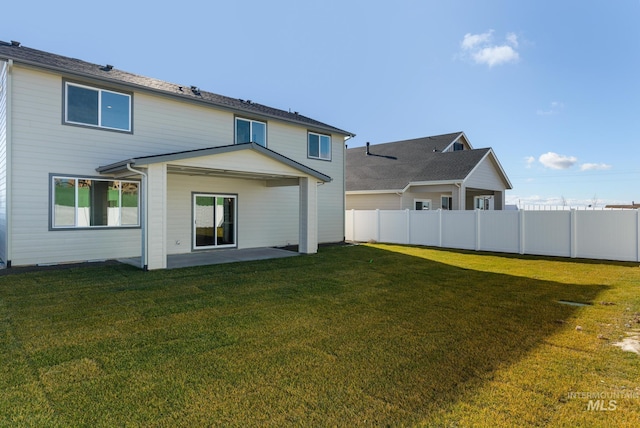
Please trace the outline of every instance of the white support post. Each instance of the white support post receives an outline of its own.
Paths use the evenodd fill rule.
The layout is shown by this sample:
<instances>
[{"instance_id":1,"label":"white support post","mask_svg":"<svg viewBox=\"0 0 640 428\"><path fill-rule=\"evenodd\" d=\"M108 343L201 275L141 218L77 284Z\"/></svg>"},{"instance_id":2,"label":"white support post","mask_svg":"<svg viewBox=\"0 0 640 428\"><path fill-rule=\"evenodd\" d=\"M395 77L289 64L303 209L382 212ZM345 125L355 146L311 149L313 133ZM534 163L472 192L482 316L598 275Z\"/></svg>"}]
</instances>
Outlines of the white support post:
<instances>
[{"instance_id":1,"label":"white support post","mask_svg":"<svg viewBox=\"0 0 640 428\"><path fill-rule=\"evenodd\" d=\"M525 240L526 236L525 229L525 210L520 208L519 213L519 254L525 254Z\"/></svg>"},{"instance_id":2,"label":"white support post","mask_svg":"<svg viewBox=\"0 0 640 428\"><path fill-rule=\"evenodd\" d=\"M481 247L481 214L482 210L476 209L475 212L475 245L475 251L479 251Z\"/></svg>"},{"instance_id":3,"label":"white support post","mask_svg":"<svg viewBox=\"0 0 640 428\"><path fill-rule=\"evenodd\" d=\"M301 177L299 181L299 253L308 254L313 254L317 253L318 245L317 222L317 184L315 180L309 177Z\"/></svg>"},{"instance_id":4,"label":"white support post","mask_svg":"<svg viewBox=\"0 0 640 428\"><path fill-rule=\"evenodd\" d=\"M636 261L640 263L640 209L636 209L636 226L637 224L636 233Z\"/></svg>"},{"instance_id":5,"label":"white support post","mask_svg":"<svg viewBox=\"0 0 640 428\"><path fill-rule=\"evenodd\" d=\"M570 258L577 258L577 243L578 245L577 238L577 209L572 209L570 213Z\"/></svg>"},{"instance_id":6,"label":"white support post","mask_svg":"<svg viewBox=\"0 0 640 428\"><path fill-rule=\"evenodd\" d=\"M165 164L150 164L147 173L147 217L148 221L147 228L148 237L147 258L149 270L158 269L165 269L167 266L167 244L166 239L167 233L166 229L167 207L167 169Z\"/></svg>"},{"instance_id":7,"label":"white support post","mask_svg":"<svg viewBox=\"0 0 640 428\"><path fill-rule=\"evenodd\" d=\"M411 211L408 209L406 209L406 244L411 244Z\"/></svg>"},{"instance_id":8,"label":"white support post","mask_svg":"<svg viewBox=\"0 0 640 428\"><path fill-rule=\"evenodd\" d=\"M351 230L351 241L355 242L356 240L356 231L355 233L356 221L355 216L356 214L355 209L352 209L351 211L352 217L351 221L352 225Z\"/></svg>"},{"instance_id":9,"label":"white support post","mask_svg":"<svg viewBox=\"0 0 640 428\"><path fill-rule=\"evenodd\" d=\"M442 233L443 225L443 210L439 208L438 225L438 247L442 247L442 241L443 231Z\"/></svg>"}]
</instances>

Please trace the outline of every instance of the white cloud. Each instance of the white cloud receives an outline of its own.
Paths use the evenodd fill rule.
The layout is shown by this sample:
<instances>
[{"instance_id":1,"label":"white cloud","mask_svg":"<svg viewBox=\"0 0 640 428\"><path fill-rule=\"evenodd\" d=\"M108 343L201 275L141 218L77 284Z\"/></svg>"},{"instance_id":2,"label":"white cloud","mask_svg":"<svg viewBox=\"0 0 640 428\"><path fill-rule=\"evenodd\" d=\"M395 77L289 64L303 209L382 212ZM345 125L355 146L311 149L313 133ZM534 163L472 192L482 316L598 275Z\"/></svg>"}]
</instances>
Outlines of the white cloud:
<instances>
[{"instance_id":1,"label":"white cloud","mask_svg":"<svg viewBox=\"0 0 640 428\"><path fill-rule=\"evenodd\" d=\"M546 167L553 169L567 169L573 166L577 161L577 157L571 156L561 155L553 152L547 152L539 157L539 162L543 164Z\"/></svg>"},{"instance_id":2,"label":"white cloud","mask_svg":"<svg viewBox=\"0 0 640 428\"><path fill-rule=\"evenodd\" d=\"M552 101L548 110L538 110L537 113L539 115L552 115L560 113L564 108L564 103L556 101Z\"/></svg>"},{"instance_id":3,"label":"white cloud","mask_svg":"<svg viewBox=\"0 0 640 428\"><path fill-rule=\"evenodd\" d=\"M494 30L490 30L481 34L476 34L466 33L460 45L463 51L462 58L470 58L475 62L479 64L485 64L491 67L502 64L511 62L515 62L519 60L519 53L515 50L519 45L516 33L508 33L506 37L506 41L500 44L493 43L493 36Z\"/></svg>"},{"instance_id":4,"label":"white cloud","mask_svg":"<svg viewBox=\"0 0 640 428\"><path fill-rule=\"evenodd\" d=\"M474 35L469 33L465 34L465 35L461 44L462 48L466 50L470 50L476 48L476 46L489 44L492 40L493 30L489 30L488 32L482 34L478 34Z\"/></svg>"},{"instance_id":5,"label":"white cloud","mask_svg":"<svg viewBox=\"0 0 640 428\"><path fill-rule=\"evenodd\" d=\"M532 156L527 156L529 157L525 157L526 168L531 168L534 163L535 163L535 158Z\"/></svg>"},{"instance_id":6,"label":"white cloud","mask_svg":"<svg viewBox=\"0 0 640 428\"><path fill-rule=\"evenodd\" d=\"M585 163L580 166L580 170L582 171L597 170L607 170L611 168L612 166L608 164L600 163Z\"/></svg>"},{"instance_id":7,"label":"white cloud","mask_svg":"<svg viewBox=\"0 0 640 428\"><path fill-rule=\"evenodd\" d=\"M476 62L482 64L482 63L486 64L490 67L504 63L517 61L519 58L519 54L510 46L505 45L503 46L497 46L487 47L480 50L473 54L473 57Z\"/></svg>"}]
</instances>

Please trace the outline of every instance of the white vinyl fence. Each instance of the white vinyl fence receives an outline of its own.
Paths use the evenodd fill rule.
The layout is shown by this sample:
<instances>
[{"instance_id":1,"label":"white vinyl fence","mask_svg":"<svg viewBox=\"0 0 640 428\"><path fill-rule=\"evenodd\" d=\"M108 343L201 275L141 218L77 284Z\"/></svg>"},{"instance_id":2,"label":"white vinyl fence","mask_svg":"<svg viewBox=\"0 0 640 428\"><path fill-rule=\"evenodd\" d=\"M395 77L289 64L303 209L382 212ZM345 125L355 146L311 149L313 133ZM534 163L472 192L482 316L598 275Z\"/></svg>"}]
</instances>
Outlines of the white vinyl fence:
<instances>
[{"instance_id":1,"label":"white vinyl fence","mask_svg":"<svg viewBox=\"0 0 640 428\"><path fill-rule=\"evenodd\" d=\"M640 261L640 210L598 211L522 211L450 211L442 210L426 211L404 210L347 210L346 215L345 232L347 241L362 242L370 241L509 253L626 261Z\"/></svg>"}]
</instances>

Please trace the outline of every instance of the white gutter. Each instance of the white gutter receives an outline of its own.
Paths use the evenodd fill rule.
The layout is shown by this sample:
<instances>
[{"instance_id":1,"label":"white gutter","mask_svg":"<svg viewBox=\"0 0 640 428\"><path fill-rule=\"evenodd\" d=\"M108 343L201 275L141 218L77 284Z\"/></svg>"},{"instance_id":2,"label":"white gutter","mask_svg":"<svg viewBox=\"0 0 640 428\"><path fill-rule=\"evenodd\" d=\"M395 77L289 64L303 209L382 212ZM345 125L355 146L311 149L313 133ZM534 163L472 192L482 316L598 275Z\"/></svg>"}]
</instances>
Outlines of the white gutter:
<instances>
[{"instance_id":1,"label":"white gutter","mask_svg":"<svg viewBox=\"0 0 640 428\"><path fill-rule=\"evenodd\" d=\"M454 184L458 189L458 210L462 210L463 209L462 206L463 199L462 194L462 187L461 189L462 183L454 183ZM466 206L463 208L466 209Z\"/></svg>"},{"instance_id":2,"label":"white gutter","mask_svg":"<svg viewBox=\"0 0 640 428\"><path fill-rule=\"evenodd\" d=\"M148 232L147 225L148 221L147 208L147 175L145 172L138 170L132 168L130 163L126 163L126 168L130 171L142 175L142 187L141 210L141 267L144 271L148 270L148 253L147 249L148 245Z\"/></svg>"},{"instance_id":3,"label":"white gutter","mask_svg":"<svg viewBox=\"0 0 640 428\"><path fill-rule=\"evenodd\" d=\"M396 194L400 192L403 192L403 189L392 189L390 190L364 190L346 191L345 193L348 195L357 195L378 194Z\"/></svg>"}]
</instances>

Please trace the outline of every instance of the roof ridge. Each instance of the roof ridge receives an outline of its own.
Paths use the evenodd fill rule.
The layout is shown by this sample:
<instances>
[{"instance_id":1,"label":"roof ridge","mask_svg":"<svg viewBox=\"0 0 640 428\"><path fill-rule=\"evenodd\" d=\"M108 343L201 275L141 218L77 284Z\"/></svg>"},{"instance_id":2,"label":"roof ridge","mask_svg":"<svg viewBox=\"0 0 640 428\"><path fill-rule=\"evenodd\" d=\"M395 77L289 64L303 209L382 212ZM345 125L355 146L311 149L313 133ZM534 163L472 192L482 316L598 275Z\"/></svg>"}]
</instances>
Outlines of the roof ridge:
<instances>
[{"instance_id":1,"label":"roof ridge","mask_svg":"<svg viewBox=\"0 0 640 428\"><path fill-rule=\"evenodd\" d=\"M126 71L107 64L98 64L25 46L18 42L9 42L0 41L0 59L11 59L17 62L58 72L81 76L127 86L158 92L183 99L189 99L262 117L277 119L304 125L320 130L339 133L343 135L354 136L354 134L303 115L293 112L259 103L203 90L194 85L187 85L175 83Z\"/></svg>"},{"instance_id":2,"label":"roof ridge","mask_svg":"<svg viewBox=\"0 0 640 428\"><path fill-rule=\"evenodd\" d=\"M450 136L453 138L449 142L453 141L454 137L464 133L462 131L458 132L443 134L428 136L414 138L399 140L390 141L386 142L371 144L371 146L378 146L392 144L402 143L417 142L421 140L425 140L434 139L440 139L444 137L448 137ZM358 147L354 147L349 149L350 150Z\"/></svg>"}]
</instances>

